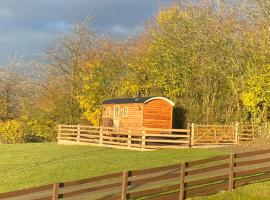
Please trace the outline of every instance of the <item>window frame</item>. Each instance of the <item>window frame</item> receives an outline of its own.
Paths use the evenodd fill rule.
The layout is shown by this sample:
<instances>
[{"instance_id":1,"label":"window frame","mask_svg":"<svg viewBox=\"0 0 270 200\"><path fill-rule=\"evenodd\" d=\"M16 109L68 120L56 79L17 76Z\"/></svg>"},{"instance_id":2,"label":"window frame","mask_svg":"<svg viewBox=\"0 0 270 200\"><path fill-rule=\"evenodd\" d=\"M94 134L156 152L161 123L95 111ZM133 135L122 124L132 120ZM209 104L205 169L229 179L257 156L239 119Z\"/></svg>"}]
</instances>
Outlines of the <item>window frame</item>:
<instances>
[{"instance_id":1,"label":"window frame","mask_svg":"<svg viewBox=\"0 0 270 200\"><path fill-rule=\"evenodd\" d=\"M123 109L123 117L128 117L128 106L125 106Z\"/></svg>"},{"instance_id":2,"label":"window frame","mask_svg":"<svg viewBox=\"0 0 270 200\"><path fill-rule=\"evenodd\" d=\"M119 118L120 116L120 106L114 106L114 116L113 114L114 118ZM118 115L116 117L116 109L118 109Z\"/></svg>"},{"instance_id":3,"label":"window frame","mask_svg":"<svg viewBox=\"0 0 270 200\"><path fill-rule=\"evenodd\" d=\"M105 114L106 117L110 117L111 113L111 108L110 107L106 107Z\"/></svg>"}]
</instances>

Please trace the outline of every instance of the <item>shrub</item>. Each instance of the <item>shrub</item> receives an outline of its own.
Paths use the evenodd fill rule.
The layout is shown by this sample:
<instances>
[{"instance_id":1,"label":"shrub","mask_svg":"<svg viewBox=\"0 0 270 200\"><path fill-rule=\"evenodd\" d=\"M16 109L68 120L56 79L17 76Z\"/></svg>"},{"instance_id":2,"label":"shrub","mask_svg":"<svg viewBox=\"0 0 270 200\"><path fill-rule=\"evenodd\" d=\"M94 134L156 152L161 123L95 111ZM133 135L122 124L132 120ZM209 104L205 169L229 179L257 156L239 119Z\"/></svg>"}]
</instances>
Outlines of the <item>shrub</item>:
<instances>
[{"instance_id":1,"label":"shrub","mask_svg":"<svg viewBox=\"0 0 270 200\"><path fill-rule=\"evenodd\" d=\"M28 119L27 122L24 118L19 120L11 120L3 122L0 122L0 143L4 143L8 144L15 143L38 142L54 141L56 137L56 131L52 123L45 122L45 120L44 119L43 123L40 121L33 121Z\"/></svg>"},{"instance_id":2,"label":"shrub","mask_svg":"<svg viewBox=\"0 0 270 200\"><path fill-rule=\"evenodd\" d=\"M56 138L56 134L57 130L55 129L56 127L53 122L47 119L27 119L29 120L25 121L25 130L27 133L27 138L26 136L27 142L50 142L55 140Z\"/></svg>"},{"instance_id":3,"label":"shrub","mask_svg":"<svg viewBox=\"0 0 270 200\"><path fill-rule=\"evenodd\" d=\"M17 120L8 120L10 121L0 122L0 141L3 143L9 143L7 144L14 143L21 143L26 142L26 135L23 127L21 123Z\"/></svg>"}]
</instances>

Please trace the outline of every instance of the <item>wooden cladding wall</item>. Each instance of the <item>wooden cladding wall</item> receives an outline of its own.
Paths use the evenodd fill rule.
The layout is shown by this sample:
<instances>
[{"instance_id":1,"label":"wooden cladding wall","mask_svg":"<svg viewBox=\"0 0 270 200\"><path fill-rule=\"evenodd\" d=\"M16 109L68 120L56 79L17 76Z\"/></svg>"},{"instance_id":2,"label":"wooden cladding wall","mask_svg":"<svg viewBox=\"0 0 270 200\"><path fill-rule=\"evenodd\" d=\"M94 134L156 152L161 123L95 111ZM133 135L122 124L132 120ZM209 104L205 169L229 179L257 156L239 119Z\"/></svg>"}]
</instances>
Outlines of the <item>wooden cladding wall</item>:
<instances>
[{"instance_id":1,"label":"wooden cladding wall","mask_svg":"<svg viewBox=\"0 0 270 200\"><path fill-rule=\"evenodd\" d=\"M54 200L61 199L74 200L81 199L104 200L133 200L137 199L154 200L184 200L190 198L201 196L206 196L218 193L221 191L230 191L236 188L246 185L264 181L270 181L270 149L226 155L225 155L171 165L147 169L128 171L73 181L63 182L17 191L4 193L0 193L0 199L11 200L17 199L24 200Z\"/></svg>"},{"instance_id":2,"label":"wooden cladding wall","mask_svg":"<svg viewBox=\"0 0 270 200\"><path fill-rule=\"evenodd\" d=\"M153 99L148 102L144 103L137 103L115 104L102 104L102 126L108 126L113 127L111 126L122 128L154 128L171 129L172 127L173 105L167 101L163 99ZM114 112L115 108L119 108L119 116L115 118ZM124 117L124 109L128 110L127 111L127 115Z\"/></svg>"},{"instance_id":3,"label":"wooden cladding wall","mask_svg":"<svg viewBox=\"0 0 270 200\"><path fill-rule=\"evenodd\" d=\"M173 106L168 102L160 99L156 99L158 100L153 100L145 104L144 103L143 116L143 126L149 128L159 128L170 129L173 127L172 126Z\"/></svg>"},{"instance_id":4,"label":"wooden cladding wall","mask_svg":"<svg viewBox=\"0 0 270 200\"><path fill-rule=\"evenodd\" d=\"M113 104L103 105L102 108L102 126L108 127L112 127L114 126L113 124L115 119L114 114L114 109L115 107L119 107L119 115L117 119L119 123L119 127L122 128L139 128L143 127L143 104L138 104L134 103L132 104ZM126 116L123 115L123 109L126 108L128 109L128 115ZM106 109L109 109L109 116L106 116Z\"/></svg>"}]
</instances>

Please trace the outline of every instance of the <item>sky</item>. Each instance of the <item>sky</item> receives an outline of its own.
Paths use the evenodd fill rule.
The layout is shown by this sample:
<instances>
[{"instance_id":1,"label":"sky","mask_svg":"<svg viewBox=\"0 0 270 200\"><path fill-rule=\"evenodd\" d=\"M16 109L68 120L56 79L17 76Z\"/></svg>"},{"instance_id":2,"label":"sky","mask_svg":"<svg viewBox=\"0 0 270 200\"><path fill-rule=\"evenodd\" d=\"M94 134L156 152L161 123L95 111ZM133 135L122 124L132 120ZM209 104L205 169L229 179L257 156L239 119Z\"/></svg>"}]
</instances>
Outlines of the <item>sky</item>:
<instances>
[{"instance_id":1,"label":"sky","mask_svg":"<svg viewBox=\"0 0 270 200\"><path fill-rule=\"evenodd\" d=\"M91 27L101 34L109 34L118 38L124 38L131 34L135 34L142 30L142 26L145 20L155 15L161 5L170 0L0 0L0 65L6 63L9 57L15 55L27 58L32 58L37 56L51 45L58 35L68 30L73 23L81 21L87 16L93 16Z\"/></svg>"}]
</instances>

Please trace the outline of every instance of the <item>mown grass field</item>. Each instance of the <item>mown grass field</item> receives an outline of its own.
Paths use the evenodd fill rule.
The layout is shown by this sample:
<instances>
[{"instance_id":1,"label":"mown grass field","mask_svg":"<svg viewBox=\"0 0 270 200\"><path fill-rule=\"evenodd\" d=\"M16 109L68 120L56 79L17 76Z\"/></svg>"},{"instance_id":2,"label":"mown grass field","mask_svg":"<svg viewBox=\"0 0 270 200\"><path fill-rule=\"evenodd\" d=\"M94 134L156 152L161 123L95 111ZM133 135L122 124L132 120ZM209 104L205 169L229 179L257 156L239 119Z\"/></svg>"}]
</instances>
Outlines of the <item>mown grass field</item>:
<instances>
[{"instance_id":1,"label":"mown grass field","mask_svg":"<svg viewBox=\"0 0 270 200\"><path fill-rule=\"evenodd\" d=\"M127 170L132 170L174 164L184 161L195 160L224 154L224 150L204 149L159 150L148 152L131 151L89 146L82 146L58 145L54 143L44 143L42 144L27 144L5 145L0 145L0 178L1 176L0 192L3 192L43 185L49 183L80 179L116 172ZM265 200L270 199L270 182L265 182L246 186L238 189L233 192L222 192L219 194L206 197L195 198L194 200Z\"/></svg>"},{"instance_id":2,"label":"mown grass field","mask_svg":"<svg viewBox=\"0 0 270 200\"><path fill-rule=\"evenodd\" d=\"M260 183L248 185L237 189L232 192L222 192L218 194L205 197L194 198L193 200L270 200L270 182L262 182L264 183Z\"/></svg>"},{"instance_id":3,"label":"mown grass field","mask_svg":"<svg viewBox=\"0 0 270 200\"><path fill-rule=\"evenodd\" d=\"M160 150L148 152L131 151L89 146L83 146L59 145L52 143L44 143L42 144L26 144L4 145L0 145L0 178L1 176L0 192L10 191L19 189L32 187L60 181L64 181L80 179L127 170L141 169L179 163L182 161L194 160L209 157L216 156L225 153L217 150L197 149L165 150Z\"/></svg>"}]
</instances>

